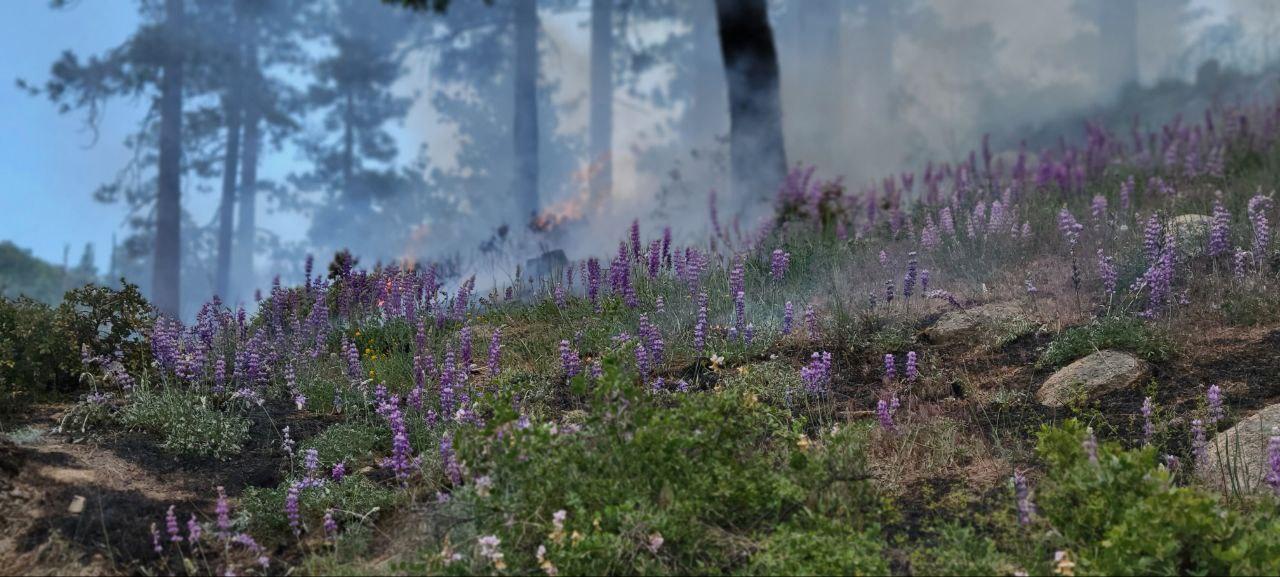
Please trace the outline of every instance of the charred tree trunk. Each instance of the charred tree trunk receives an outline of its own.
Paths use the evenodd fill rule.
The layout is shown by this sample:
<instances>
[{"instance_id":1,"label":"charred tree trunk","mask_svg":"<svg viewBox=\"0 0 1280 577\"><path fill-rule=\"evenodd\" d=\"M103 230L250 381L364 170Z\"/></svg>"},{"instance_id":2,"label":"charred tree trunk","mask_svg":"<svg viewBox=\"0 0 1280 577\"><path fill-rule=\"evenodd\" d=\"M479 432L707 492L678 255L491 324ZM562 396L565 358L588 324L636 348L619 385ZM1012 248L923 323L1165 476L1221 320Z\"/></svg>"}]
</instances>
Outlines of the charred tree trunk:
<instances>
[{"instance_id":1,"label":"charred tree trunk","mask_svg":"<svg viewBox=\"0 0 1280 577\"><path fill-rule=\"evenodd\" d=\"M539 210L539 190L537 95L538 65L537 34L539 25L536 0L514 0L514 111L513 130L515 153L515 173L513 190L522 213L520 217L524 223L529 223Z\"/></svg>"},{"instance_id":2,"label":"charred tree trunk","mask_svg":"<svg viewBox=\"0 0 1280 577\"><path fill-rule=\"evenodd\" d=\"M181 164L184 58L179 45L183 37L184 0L165 0L165 31L166 41L160 99L160 126L155 240L152 298L157 308L165 314L177 317L181 315Z\"/></svg>"},{"instance_id":3,"label":"charred tree trunk","mask_svg":"<svg viewBox=\"0 0 1280 577\"><path fill-rule=\"evenodd\" d=\"M234 207L236 200L236 187L240 148L241 127L242 117L240 88L242 68L240 64L242 57L242 49L238 44L233 50L232 61L228 69L229 84L223 97L223 105L226 127L226 141L224 153L222 189L219 210L219 228L217 240L217 254L215 288L215 295L226 300L231 297L230 291L234 224Z\"/></svg>"},{"instance_id":4,"label":"charred tree trunk","mask_svg":"<svg viewBox=\"0 0 1280 577\"><path fill-rule=\"evenodd\" d=\"M261 143L261 130L263 99L257 39L258 29L251 22L247 27L243 65L245 71L243 89L243 141L242 158L240 163L239 212L237 236L235 250L235 275L238 295L237 300L243 301L253 288L253 258L255 253L257 172Z\"/></svg>"},{"instance_id":5,"label":"charred tree trunk","mask_svg":"<svg viewBox=\"0 0 1280 577\"><path fill-rule=\"evenodd\" d=\"M787 165L783 138L778 57L768 17L766 0L716 0L717 18L722 56L729 93L731 184L740 203L765 200L774 192L785 176Z\"/></svg>"},{"instance_id":6,"label":"charred tree trunk","mask_svg":"<svg viewBox=\"0 0 1280 577\"><path fill-rule=\"evenodd\" d=\"M593 201L598 202L612 195L612 143L613 125L612 121L613 77L613 0L593 0L591 17L590 78L590 151L592 164L590 190Z\"/></svg>"}]
</instances>

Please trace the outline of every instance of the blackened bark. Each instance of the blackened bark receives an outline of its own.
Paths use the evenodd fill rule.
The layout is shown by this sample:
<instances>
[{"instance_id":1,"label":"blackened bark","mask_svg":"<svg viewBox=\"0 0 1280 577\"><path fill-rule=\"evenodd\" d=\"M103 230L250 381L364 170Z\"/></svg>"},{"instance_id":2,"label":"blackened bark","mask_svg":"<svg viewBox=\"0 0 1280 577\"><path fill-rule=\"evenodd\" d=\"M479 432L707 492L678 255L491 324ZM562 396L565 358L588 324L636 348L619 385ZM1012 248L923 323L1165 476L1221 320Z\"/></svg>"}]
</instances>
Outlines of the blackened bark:
<instances>
[{"instance_id":1,"label":"blackened bark","mask_svg":"<svg viewBox=\"0 0 1280 577\"><path fill-rule=\"evenodd\" d=\"M234 267L237 286L237 300L243 302L253 288L253 257L255 252L257 172L261 143L261 129L263 90L259 61L257 36L259 32L255 23L249 22L246 34L244 60L245 72L244 76L243 123L243 141L239 192L238 196L239 208L238 225L234 259Z\"/></svg>"},{"instance_id":2,"label":"blackened bark","mask_svg":"<svg viewBox=\"0 0 1280 577\"><path fill-rule=\"evenodd\" d=\"M183 38L184 0L165 0L165 34L166 40L160 100L160 125L158 180L152 298L155 305L162 313L175 317L181 314L181 287L180 283L181 249L181 160L184 60L183 52L180 45Z\"/></svg>"},{"instance_id":3,"label":"blackened bark","mask_svg":"<svg viewBox=\"0 0 1280 577\"><path fill-rule=\"evenodd\" d=\"M538 59L537 43L538 21L536 0L513 0L514 33L514 111L513 130L515 153L515 174L513 192L518 199L523 221L529 223L539 210L539 190L537 99Z\"/></svg>"},{"instance_id":4,"label":"blackened bark","mask_svg":"<svg viewBox=\"0 0 1280 577\"><path fill-rule=\"evenodd\" d=\"M597 202L612 196L612 145L613 125L612 121L613 81L613 0L593 0L591 16L590 77L590 150L592 166L590 187L592 199Z\"/></svg>"},{"instance_id":5,"label":"blackened bark","mask_svg":"<svg viewBox=\"0 0 1280 577\"><path fill-rule=\"evenodd\" d=\"M768 17L766 0L716 0L717 18L722 56L724 60L729 100L731 181L735 195L741 203L768 199L783 180L786 170L785 148L783 138L778 57Z\"/></svg>"},{"instance_id":6,"label":"blackened bark","mask_svg":"<svg viewBox=\"0 0 1280 577\"><path fill-rule=\"evenodd\" d=\"M217 254L215 288L215 295L225 299L230 298L234 220L234 209L236 198L236 187L240 150L241 123L242 119L240 84L242 50L238 44L233 50L232 60L228 70L228 86L223 97L223 104L226 127L226 141L224 153L222 191L219 212L219 228L217 240Z\"/></svg>"}]
</instances>

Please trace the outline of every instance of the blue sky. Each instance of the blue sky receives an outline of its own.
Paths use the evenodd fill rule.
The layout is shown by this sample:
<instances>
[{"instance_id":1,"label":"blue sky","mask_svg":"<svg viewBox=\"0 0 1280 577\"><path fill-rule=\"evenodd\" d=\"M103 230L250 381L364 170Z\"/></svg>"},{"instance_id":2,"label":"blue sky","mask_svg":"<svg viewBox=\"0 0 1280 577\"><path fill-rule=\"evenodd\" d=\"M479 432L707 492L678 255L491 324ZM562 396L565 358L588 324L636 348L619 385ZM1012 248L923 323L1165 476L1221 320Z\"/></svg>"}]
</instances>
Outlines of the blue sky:
<instances>
[{"instance_id":1,"label":"blue sky","mask_svg":"<svg viewBox=\"0 0 1280 577\"><path fill-rule=\"evenodd\" d=\"M122 145L123 137L140 119L140 105L117 101L110 104L101 126L101 136L93 146L92 134L83 129L82 115L59 115L46 98L29 96L14 85L19 77L38 84L47 77L50 64L68 47L82 54L100 52L123 41L137 24L132 2L93 0L76 2L73 8L57 11L49 9L47 0L7 0L5 17L0 19L0 112L0 202L0 240L13 240L48 261L61 262L64 243L70 243L73 265L87 241L95 243L100 267L106 266L112 234L126 218L124 208L91 201L92 190L109 179L128 160L129 151Z\"/></svg>"}]
</instances>

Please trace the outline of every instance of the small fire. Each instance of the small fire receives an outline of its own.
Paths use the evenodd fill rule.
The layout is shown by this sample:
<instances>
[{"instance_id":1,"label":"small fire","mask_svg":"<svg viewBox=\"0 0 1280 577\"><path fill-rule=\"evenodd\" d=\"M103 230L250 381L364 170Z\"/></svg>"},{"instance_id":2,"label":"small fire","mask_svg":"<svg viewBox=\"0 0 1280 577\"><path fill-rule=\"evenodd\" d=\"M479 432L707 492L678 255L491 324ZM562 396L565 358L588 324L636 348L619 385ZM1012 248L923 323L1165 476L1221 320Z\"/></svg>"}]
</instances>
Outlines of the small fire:
<instances>
[{"instance_id":1,"label":"small fire","mask_svg":"<svg viewBox=\"0 0 1280 577\"><path fill-rule=\"evenodd\" d=\"M596 159L572 174L571 180L575 185L576 193L551 205L533 218L529 225L532 230L539 232L545 232L582 219L591 211L599 210L600 195L593 195L591 190L593 180L603 167L606 159L602 157Z\"/></svg>"}]
</instances>

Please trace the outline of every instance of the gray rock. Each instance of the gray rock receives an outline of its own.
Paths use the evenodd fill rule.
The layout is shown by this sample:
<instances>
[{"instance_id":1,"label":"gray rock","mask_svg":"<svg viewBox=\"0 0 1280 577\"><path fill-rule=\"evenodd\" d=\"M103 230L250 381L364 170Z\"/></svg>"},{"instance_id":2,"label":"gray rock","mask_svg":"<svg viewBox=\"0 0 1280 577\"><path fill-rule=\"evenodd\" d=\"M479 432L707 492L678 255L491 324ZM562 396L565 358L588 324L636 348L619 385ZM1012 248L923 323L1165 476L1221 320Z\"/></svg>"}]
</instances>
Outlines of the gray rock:
<instances>
[{"instance_id":1,"label":"gray rock","mask_svg":"<svg viewBox=\"0 0 1280 577\"><path fill-rule=\"evenodd\" d=\"M973 337L985 331L990 331L1030 322L1029 313L1020 304L1013 302L1000 302L987 304L964 310L953 310L946 313L925 331L925 336L933 342L942 343L954 342Z\"/></svg>"},{"instance_id":2,"label":"gray rock","mask_svg":"<svg viewBox=\"0 0 1280 577\"><path fill-rule=\"evenodd\" d=\"M1261 410L1214 437L1207 447L1205 463L1200 464L1196 471L1202 480L1225 491L1244 493L1270 488L1265 484L1265 477L1269 471L1267 449L1273 428L1280 427L1280 404L1273 404Z\"/></svg>"},{"instance_id":3,"label":"gray rock","mask_svg":"<svg viewBox=\"0 0 1280 577\"><path fill-rule=\"evenodd\" d=\"M1169 224L1169 229L1181 249L1192 254L1197 254L1205 250L1208 236L1212 225L1213 220L1211 216L1195 214L1185 214L1173 218Z\"/></svg>"},{"instance_id":4,"label":"gray rock","mask_svg":"<svg viewBox=\"0 0 1280 577\"><path fill-rule=\"evenodd\" d=\"M1094 399L1106 393L1131 386L1149 375L1149 366L1143 361L1129 354L1117 351L1105 350L1096 352L1074 362L1056 372L1043 383L1037 393L1038 400L1046 406L1061 407L1076 399L1089 400Z\"/></svg>"}]
</instances>

